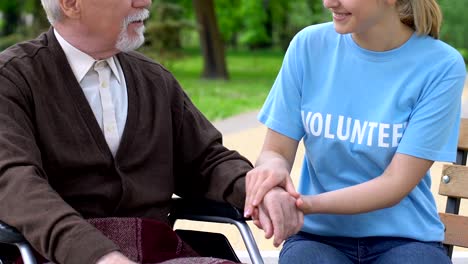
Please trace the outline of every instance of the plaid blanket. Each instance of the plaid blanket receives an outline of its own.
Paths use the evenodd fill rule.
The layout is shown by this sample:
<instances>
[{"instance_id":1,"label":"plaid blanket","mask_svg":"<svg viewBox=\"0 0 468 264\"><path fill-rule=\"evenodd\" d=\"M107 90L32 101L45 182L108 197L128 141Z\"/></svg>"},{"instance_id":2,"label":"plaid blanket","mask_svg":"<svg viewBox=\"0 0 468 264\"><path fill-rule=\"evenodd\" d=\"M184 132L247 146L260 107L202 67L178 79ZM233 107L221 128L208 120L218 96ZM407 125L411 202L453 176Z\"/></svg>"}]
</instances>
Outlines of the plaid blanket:
<instances>
[{"instance_id":1,"label":"plaid blanket","mask_svg":"<svg viewBox=\"0 0 468 264\"><path fill-rule=\"evenodd\" d=\"M190 246L180 239L170 226L164 223L150 219L134 218L97 218L87 220L92 224L111 240L118 245L122 253L132 260L139 263L146 264L154 264L158 263L169 264L233 264L234 262L220 259L205 257L200 257ZM38 263L51 263L42 259L38 258ZM16 263L22 263L21 260Z\"/></svg>"}]
</instances>

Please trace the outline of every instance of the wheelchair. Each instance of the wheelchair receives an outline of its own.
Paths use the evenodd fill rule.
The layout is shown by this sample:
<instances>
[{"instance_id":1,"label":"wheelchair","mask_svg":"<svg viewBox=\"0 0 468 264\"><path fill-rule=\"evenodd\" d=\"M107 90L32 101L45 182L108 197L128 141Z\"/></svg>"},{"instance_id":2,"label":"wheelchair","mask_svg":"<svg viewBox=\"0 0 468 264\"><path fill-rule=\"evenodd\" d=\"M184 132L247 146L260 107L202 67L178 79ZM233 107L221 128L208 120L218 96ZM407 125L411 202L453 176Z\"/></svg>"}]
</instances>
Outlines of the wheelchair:
<instances>
[{"instance_id":1,"label":"wheelchair","mask_svg":"<svg viewBox=\"0 0 468 264\"><path fill-rule=\"evenodd\" d=\"M252 264L262 264L264 263L259 250L252 233L244 217L242 212L238 209L226 203L217 202L209 200L192 200L188 201L180 198L173 198L173 209L169 215L169 219L173 225L179 219L195 221L232 224L236 226L241 235L249 255ZM212 257L226 259L240 264L240 261L227 239L223 234L191 230L175 230L175 232L199 254L205 257ZM37 263L32 249L24 237L15 229L0 221L0 243L4 245L4 249L0 251L0 260L0 264L8 264L14 262L16 256L10 252L17 248L24 264L35 264ZM2 254L9 253L3 257Z\"/></svg>"}]
</instances>

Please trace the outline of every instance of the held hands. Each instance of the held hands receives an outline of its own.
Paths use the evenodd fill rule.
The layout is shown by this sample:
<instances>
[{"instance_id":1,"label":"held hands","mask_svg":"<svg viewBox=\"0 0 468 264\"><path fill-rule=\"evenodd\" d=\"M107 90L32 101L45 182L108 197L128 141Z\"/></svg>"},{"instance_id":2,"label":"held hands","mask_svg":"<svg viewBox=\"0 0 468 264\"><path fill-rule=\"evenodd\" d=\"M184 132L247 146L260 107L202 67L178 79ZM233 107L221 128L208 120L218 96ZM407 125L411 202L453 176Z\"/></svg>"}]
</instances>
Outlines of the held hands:
<instances>
[{"instance_id":1,"label":"held hands","mask_svg":"<svg viewBox=\"0 0 468 264\"><path fill-rule=\"evenodd\" d=\"M283 189L278 187L275 187L265 195L263 201L258 208L258 212L254 217L254 224L265 232L265 238L269 239L274 236L273 245L277 247L288 237L298 232L303 224L304 214L296 206L296 199Z\"/></svg>"},{"instance_id":2,"label":"held hands","mask_svg":"<svg viewBox=\"0 0 468 264\"><path fill-rule=\"evenodd\" d=\"M282 159L273 159L266 163L261 165L248 172L246 176L246 199L244 211L244 217L252 217L254 213L254 209L259 206L267 193L275 187L280 187L287 191L293 198L299 198L300 196L296 191L291 179L289 176L289 172Z\"/></svg>"},{"instance_id":3,"label":"held hands","mask_svg":"<svg viewBox=\"0 0 468 264\"><path fill-rule=\"evenodd\" d=\"M310 214L315 213L314 210L318 206L314 206L311 204L315 204L313 200L317 198L317 196L312 196L308 195L310 196L302 196L296 200L296 204L297 208L303 212L305 214Z\"/></svg>"},{"instance_id":4,"label":"held hands","mask_svg":"<svg viewBox=\"0 0 468 264\"><path fill-rule=\"evenodd\" d=\"M125 256L121 253L117 251L113 251L99 258L96 264L137 264L137 263L132 261Z\"/></svg>"},{"instance_id":5,"label":"held hands","mask_svg":"<svg viewBox=\"0 0 468 264\"><path fill-rule=\"evenodd\" d=\"M252 217L256 226L265 231L265 237L268 239L274 236L273 244L277 247L288 237L298 232L303 225L304 217L302 211L299 210L296 205L297 200L300 196L296 191L289 174L293 163L298 142L277 133L271 130L268 130L263 149L257 161L256 167L247 173L246 178L246 198L244 212L245 217Z\"/></svg>"}]
</instances>

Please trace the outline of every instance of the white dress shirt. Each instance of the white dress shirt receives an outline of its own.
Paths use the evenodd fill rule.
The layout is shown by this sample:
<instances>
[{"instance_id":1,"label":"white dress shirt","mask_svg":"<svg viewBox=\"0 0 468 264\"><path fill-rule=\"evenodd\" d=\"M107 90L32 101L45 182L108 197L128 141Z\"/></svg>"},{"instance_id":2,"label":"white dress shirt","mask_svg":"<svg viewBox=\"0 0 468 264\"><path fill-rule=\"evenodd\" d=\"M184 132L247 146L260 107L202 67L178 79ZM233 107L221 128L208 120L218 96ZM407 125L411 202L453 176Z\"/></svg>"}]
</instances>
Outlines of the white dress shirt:
<instances>
[{"instance_id":1,"label":"white dress shirt","mask_svg":"<svg viewBox=\"0 0 468 264\"><path fill-rule=\"evenodd\" d=\"M55 30L54 31L55 35L65 54L73 72L83 91L102 131L105 126L103 122L103 103L101 100L107 100L107 98L101 98L99 90L100 86L99 78L97 72L93 69L93 65L97 61L87 54L74 47L69 43ZM124 129L127 116L128 106L127 88L123 71L116 56L105 59L112 71L110 82L111 102L104 102L104 104L112 103L115 108L115 119L117 124L118 136L117 146L119 144ZM115 157L116 149L110 148Z\"/></svg>"}]
</instances>

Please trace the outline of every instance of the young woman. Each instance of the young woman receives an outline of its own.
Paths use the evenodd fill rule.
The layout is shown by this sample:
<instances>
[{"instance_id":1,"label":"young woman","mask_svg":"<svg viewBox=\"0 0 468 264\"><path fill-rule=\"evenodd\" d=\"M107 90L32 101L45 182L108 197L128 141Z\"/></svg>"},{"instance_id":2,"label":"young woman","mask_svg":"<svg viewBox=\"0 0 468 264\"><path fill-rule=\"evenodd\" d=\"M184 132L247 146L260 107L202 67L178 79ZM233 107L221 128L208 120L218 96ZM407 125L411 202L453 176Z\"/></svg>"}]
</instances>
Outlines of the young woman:
<instances>
[{"instance_id":1,"label":"young woman","mask_svg":"<svg viewBox=\"0 0 468 264\"><path fill-rule=\"evenodd\" d=\"M262 151L253 170L247 176L246 215L257 217L257 206L271 189L280 185L297 198L296 205L305 215L301 231L287 239L280 254L280 263L374 263L378 264L403 263L451 263L441 244L445 233L430 189L431 183L429 170L434 161L454 161L459 127L461 96L466 74L464 61L457 51L438 39L441 17L440 10L435 0L324 0L324 4L333 14L333 22L307 27L296 35L289 46L281 69L259 116L259 120L269 128ZM298 189L300 196L295 192L289 175L300 139L304 141L306 152Z\"/></svg>"}]
</instances>

